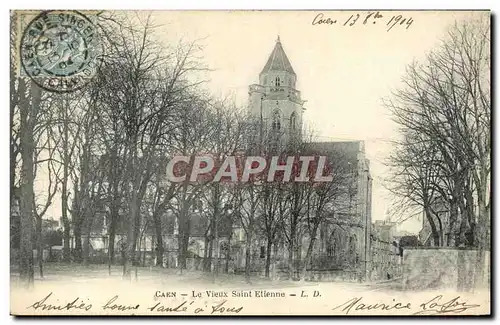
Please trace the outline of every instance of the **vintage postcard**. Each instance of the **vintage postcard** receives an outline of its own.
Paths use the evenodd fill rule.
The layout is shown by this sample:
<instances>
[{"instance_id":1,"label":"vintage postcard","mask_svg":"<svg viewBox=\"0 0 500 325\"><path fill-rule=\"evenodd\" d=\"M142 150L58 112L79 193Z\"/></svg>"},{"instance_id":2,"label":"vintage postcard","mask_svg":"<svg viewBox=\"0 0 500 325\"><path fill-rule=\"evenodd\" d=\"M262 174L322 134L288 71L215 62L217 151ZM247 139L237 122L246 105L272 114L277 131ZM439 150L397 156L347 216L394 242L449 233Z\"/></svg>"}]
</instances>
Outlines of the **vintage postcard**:
<instances>
[{"instance_id":1,"label":"vintage postcard","mask_svg":"<svg viewBox=\"0 0 500 325\"><path fill-rule=\"evenodd\" d=\"M490 315L491 226L491 40L489 11L115 11L12 10L10 14L10 313L17 316L78 315L240 316L253 315L317 315L340 316L381 315L453 316Z\"/></svg>"}]
</instances>

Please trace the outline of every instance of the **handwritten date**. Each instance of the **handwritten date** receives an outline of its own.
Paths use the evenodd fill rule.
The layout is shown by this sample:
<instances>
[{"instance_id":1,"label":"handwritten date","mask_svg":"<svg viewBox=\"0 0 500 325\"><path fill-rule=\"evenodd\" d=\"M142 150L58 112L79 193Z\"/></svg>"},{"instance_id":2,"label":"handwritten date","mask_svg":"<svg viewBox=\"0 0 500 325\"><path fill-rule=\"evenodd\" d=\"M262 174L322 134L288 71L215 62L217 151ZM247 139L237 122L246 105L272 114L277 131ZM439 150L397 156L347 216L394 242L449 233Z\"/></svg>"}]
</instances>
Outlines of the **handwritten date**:
<instances>
[{"instance_id":1,"label":"handwritten date","mask_svg":"<svg viewBox=\"0 0 500 325\"><path fill-rule=\"evenodd\" d=\"M414 20L410 17L406 17L402 15L390 15L377 11L373 12L359 13L352 14L346 19L337 19L325 16L324 13L320 13L315 16L312 22L312 25L340 25L348 27L352 27L356 25L367 25L384 24L385 22L386 31L390 31L394 28L399 26L403 27L407 29L413 24Z\"/></svg>"}]
</instances>

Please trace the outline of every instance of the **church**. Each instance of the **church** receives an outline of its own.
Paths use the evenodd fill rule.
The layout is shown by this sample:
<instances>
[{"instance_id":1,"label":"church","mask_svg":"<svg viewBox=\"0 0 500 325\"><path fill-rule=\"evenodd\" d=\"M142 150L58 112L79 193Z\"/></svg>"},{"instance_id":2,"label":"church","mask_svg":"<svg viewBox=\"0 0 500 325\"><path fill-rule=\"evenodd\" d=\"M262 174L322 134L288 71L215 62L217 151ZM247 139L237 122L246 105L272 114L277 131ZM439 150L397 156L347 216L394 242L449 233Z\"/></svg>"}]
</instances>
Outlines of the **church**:
<instances>
[{"instance_id":1,"label":"church","mask_svg":"<svg viewBox=\"0 0 500 325\"><path fill-rule=\"evenodd\" d=\"M342 163L350 167L349 174L352 186L341 199L341 208L337 208L333 216L324 220L319 226L310 260L306 268L307 272L306 279L315 280L332 281L336 279L347 280L365 280L370 277L371 259L371 213L372 179L370 172L369 161L365 156L364 141L316 142L309 140L303 128L304 101L297 87L297 76L278 36L272 52L258 77L259 83L249 85L249 115L255 129L249 141L250 152L263 154L276 152L280 148L299 148L303 152L312 152L324 154L333 154L337 157L342 157ZM274 246L272 257L272 277L279 278L286 275L288 251L282 235L282 240ZM265 238L257 236L252 247L252 268L256 274L264 274L264 266L267 246ZM234 237L240 240L242 249L236 254L235 269L241 271L245 266L244 249L245 234L241 230L239 235ZM310 236L306 235L298 241L296 255L299 259L306 255L307 245Z\"/></svg>"}]
</instances>

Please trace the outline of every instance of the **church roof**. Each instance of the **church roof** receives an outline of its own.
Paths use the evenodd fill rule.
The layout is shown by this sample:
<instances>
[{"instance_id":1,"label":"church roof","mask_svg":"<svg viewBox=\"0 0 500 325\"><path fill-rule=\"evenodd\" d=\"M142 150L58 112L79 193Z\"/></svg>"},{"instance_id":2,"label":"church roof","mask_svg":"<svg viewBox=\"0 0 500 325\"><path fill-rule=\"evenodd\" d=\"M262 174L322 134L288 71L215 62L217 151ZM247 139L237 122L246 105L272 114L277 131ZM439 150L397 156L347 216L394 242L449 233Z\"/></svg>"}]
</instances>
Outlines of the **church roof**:
<instances>
[{"instance_id":1,"label":"church roof","mask_svg":"<svg viewBox=\"0 0 500 325\"><path fill-rule=\"evenodd\" d=\"M266 64L261 73L266 73L270 71L283 71L288 72L295 75L295 73L288 58L285 53L279 37L278 35L275 46Z\"/></svg>"}]
</instances>

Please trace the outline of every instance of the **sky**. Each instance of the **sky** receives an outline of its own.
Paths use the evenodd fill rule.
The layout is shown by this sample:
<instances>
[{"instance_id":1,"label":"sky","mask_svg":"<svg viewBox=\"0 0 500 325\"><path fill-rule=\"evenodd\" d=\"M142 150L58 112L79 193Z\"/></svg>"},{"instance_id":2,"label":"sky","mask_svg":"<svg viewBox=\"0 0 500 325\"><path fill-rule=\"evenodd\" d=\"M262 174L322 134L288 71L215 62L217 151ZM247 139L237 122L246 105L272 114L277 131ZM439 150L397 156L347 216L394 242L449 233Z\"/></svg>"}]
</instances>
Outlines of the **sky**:
<instances>
[{"instance_id":1,"label":"sky","mask_svg":"<svg viewBox=\"0 0 500 325\"><path fill-rule=\"evenodd\" d=\"M212 70L206 75L208 81L205 86L215 96L232 96L240 108L248 104L248 86L257 83L259 75L275 45L278 36L297 76L297 88L305 101L304 125L313 129L319 140L363 140L373 179L372 220L386 219L386 212L391 206L392 196L382 185L382 180L390 176L383 162L391 151L390 141L398 137L396 126L391 120L388 111L380 101L400 86L406 66L414 60L423 61L427 53L437 46L455 20L470 19L482 13L462 11L379 11L379 18L369 17L364 25L368 12L360 11L154 11L152 15L156 29L155 38L165 44L175 44L181 41L195 41L204 47L199 58ZM397 228L417 234L423 224L422 217L405 221ZM47 217L59 219L61 203L57 200L49 210ZM312 24L321 18L337 22L332 24ZM388 31L392 17L400 17L398 22ZM404 219L401 215L393 215L391 220Z\"/></svg>"},{"instance_id":2,"label":"sky","mask_svg":"<svg viewBox=\"0 0 500 325\"><path fill-rule=\"evenodd\" d=\"M203 60L211 70L207 87L217 96L232 95L240 106L246 105L248 98L248 85L258 83L258 76L273 49L278 35L285 51L297 75L297 87L305 101L304 124L313 128L322 140L365 140L366 153L371 165L371 173L374 179L372 220L386 219L386 211L390 208L392 197L382 185L382 179L389 176L383 162L391 150L390 140L397 137L396 125L391 121L388 110L381 104L382 98L389 96L391 91L400 87L406 66L414 60L423 61L427 53L438 45L455 20L469 19L478 14L465 11L380 11L381 17L374 19L374 14L363 24L368 12L358 11L245 11L177 12L162 11L153 13L154 22L160 26L159 36L162 42L174 42L181 38L185 40L198 40L203 46ZM422 217L408 220L400 225L398 229L417 233L421 227ZM388 31L390 19L400 15L399 22ZM337 22L332 24L312 24L321 18ZM402 216L391 216L394 221ZM359 13L359 19L350 26ZM405 18L404 24L398 24Z\"/></svg>"}]
</instances>

